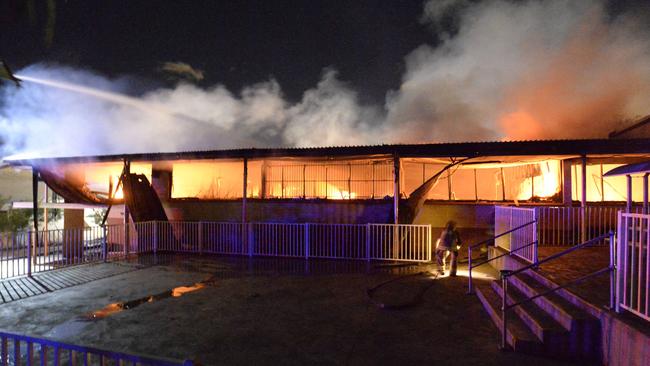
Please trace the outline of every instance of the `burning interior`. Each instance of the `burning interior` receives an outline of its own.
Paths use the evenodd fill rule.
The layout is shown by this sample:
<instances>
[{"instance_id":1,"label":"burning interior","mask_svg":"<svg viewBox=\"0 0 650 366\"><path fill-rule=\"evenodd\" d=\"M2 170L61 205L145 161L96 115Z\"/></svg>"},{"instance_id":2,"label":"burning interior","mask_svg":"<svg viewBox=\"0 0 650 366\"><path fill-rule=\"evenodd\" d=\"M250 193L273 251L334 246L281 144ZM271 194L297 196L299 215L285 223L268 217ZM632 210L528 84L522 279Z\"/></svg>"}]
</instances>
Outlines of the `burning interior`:
<instances>
[{"instance_id":1,"label":"burning interior","mask_svg":"<svg viewBox=\"0 0 650 366\"><path fill-rule=\"evenodd\" d=\"M17 161L12 164L33 166L38 178L68 203L116 206L108 217L109 222L123 222L124 216L125 188L151 191L146 194L131 191L132 198L140 197L139 208L131 208L132 213L145 212L137 217L148 218L145 211L153 209L148 201L158 201L160 216L171 220L208 221L226 221L359 223L376 222L427 223L440 228L448 218L456 218L463 226L480 230L490 227L490 208L495 204L571 206L588 204L621 205L627 200L627 179L620 176L604 177L604 173L621 165L646 160L650 152L643 140L610 140L598 140L412 145L386 145L374 147L299 149L240 150L220 152L133 155L86 158L70 158ZM632 202L643 201L642 184L634 184Z\"/></svg>"}]
</instances>

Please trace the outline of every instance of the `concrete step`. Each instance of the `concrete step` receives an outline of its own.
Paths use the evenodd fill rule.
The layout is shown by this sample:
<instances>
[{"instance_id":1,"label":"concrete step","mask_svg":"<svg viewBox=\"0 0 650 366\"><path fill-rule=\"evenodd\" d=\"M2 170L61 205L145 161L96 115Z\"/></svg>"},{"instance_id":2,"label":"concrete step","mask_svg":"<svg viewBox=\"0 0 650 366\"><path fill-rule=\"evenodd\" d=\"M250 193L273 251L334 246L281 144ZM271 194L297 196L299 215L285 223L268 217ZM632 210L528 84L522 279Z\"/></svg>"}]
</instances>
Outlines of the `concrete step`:
<instances>
[{"instance_id":1,"label":"concrete step","mask_svg":"<svg viewBox=\"0 0 650 366\"><path fill-rule=\"evenodd\" d=\"M569 349L570 333L551 316L533 302L529 302L521 305L517 306L512 309L526 325L536 336L538 339L544 343L545 347L551 354L564 357L570 355ZM529 297L522 293L514 286L509 286L507 300L509 304L517 303ZM495 292L501 297L503 296L503 290L500 281L493 281L491 285Z\"/></svg>"},{"instance_id":2,"label":"concrete step","mask_svg":"<svg viewBox=\"0 0 650 366\"><path fill-rule=\"evenodd\" d=\"M572 358L590 361L597 361L600 356L597 350L600 350L601 334L600 325L600 321L589 312L577 306L565 298L556 293L552 293L538 298L533 301L539 308L545 312L564 328L570 332L569 340L568 342ZM529 274L530 270L509 278L509 292L513 287L527 297L530 297L546 291L550 288L537 280L538 275L534 277Z\"/></svg>"},{"instance_id":3,"label":"concrete step","mask_svg":"<svg viewBox=\"0 0 650 366\"><path fill-rule=\"evenodd\" d=\"M558 289L555 293L579 309L590 314L592 317L599 318L602 312L602 310L586 301L585 300L566 289ZM545 277L539 273L535 271L531 270L532 271L525 271L525 274L532 278L547 288L552 288L558 286L558 284Z\"/></svg>"},{"instance_id":4,"label":"concrete step","mask_svg":"<svg viewBox=\"0 0 650 366\"><path fill-rule=\"evenodd\" d=\"M506 338L508 345L518 352L540 355L544 355L544 348L542 343L521 319L511 313L507 316ZM502 328L501 307L501 297L494 290L490 284L478 284L475 289L476 293L484 308L502 335L503 330Z\"/></svg>"},{"instance_id":5,"label":"concrete step","mask_svg":"<svg viewBox=\"0 0 650 366\"><path fill-rule=\"evenodd\" d=\"M568 331L575 329L579 322L583 322L589 320L595 321L596 319L592 314L577 306L556 292L533 300L534 303L549 314ZM509 285L511 285L528 297L534 296L549 290L549 286L539 281L536 276L531 276L532 270L525 273L521 273L509 278Z\"/></svg>"}]
</instances>

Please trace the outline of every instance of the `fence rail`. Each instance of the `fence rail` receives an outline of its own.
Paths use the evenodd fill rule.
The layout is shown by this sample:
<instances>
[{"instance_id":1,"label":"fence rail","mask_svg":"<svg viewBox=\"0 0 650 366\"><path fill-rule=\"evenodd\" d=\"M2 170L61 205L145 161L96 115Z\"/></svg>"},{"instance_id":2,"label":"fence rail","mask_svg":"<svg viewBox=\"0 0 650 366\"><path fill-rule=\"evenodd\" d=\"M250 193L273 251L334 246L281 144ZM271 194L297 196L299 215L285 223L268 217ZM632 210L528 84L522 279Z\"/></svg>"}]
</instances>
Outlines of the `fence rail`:
<instances>
[{"instance_id":1,"label":"fence rail","mask_svg":"<svg viewBox=\"0 0 650 366\"><path fill-rule=\"evenodd\" d=\"M354 224L284 223L171 222L151 222L131 223L126 231L124 225L76 229L39 231L37 241L34 232L23 232L0 234L0 279L26 275L75 265L123 258L132 254L164 252L261 256L370 260L431 261L431 225Z\"/></svg>"},{"instance_id":2,"label":"fence rail","mask_svg":"<svg viewBox=\"0 0 650 366\"><path fill-rule=\"evenodd\" d=\"M620 212L618 218L617 258L617 303L616 310L624 309L650 322L650 252L649 248L650 242L650 215L627 213Z\"/></svg>"},{"instance_id":3,"label":"fence rail","mask_svg":"<svg viewBox=\"0 0 650 366\"><path fill-rule=\"evenodd\" d=\"M580 207L535 207L536 214L538 222L539 246L573 246L605 234L611 231L616 231L617 225L617 212L620 210L625 210L625 206L588 206L584 208ZM641 207L634 207L632 212L641 213ZM596 245L605 245L601 243Z\"/></svg>"},{"instance_id":4,"label":"fence rail","mask_svg":"<svg viewBox=\"0 0 650 366\"><path fill-rule=\"evenodd\" d=\"M121 365L126 363L137 366L192 366L193 362L189 360L181 361L110 351L102 349L70 344L43 338L32 337L4 332L0 332L0 366L17 365Z\"/></svg>"},{"instance_id":5,"label":"fence rail","mask_svg":"<svg viewBox=\"0 0 650 366\"><path fill-rule=\"evenodd\" d=\"M495 241L495 245L505 249L517 256L531 263L537 262L537 241L537 233L536 212L534 208L523 208L504 206L495 206L495 233L502 233L512 231L508 234L498 236ZM525 225L532 222L532 225ZM513 228L519 228L514 231Z\"/></svg>"},{"instance_id":6,"label":"fence rail","mask_svg":"<svg viewBox=\"0 0 650 366\"><path fill-rule=\"evenodd\" d=\"M372 260L431 261L431 225L354 224L286 223L233 223L211 222L148 222L135 224L135 233L131 237L131 247L140 253L156 251L261 256Z\"/></svg>"},{"instance_id":7,"label":"fence rail","mask_svg":"<svg viewBox=\"0 0 650 366\"><path fill-rule=\"evenodd\" d=\"M104 245L107 235L103 228L95 227L93 228L39 231L37 236L33 231L26 232L4 233L0 234L0 279L36 273L74 265L101 261L105 258ZM113 228L108 228L109 232L120 231Z\"/></svg>"}]
</instances>

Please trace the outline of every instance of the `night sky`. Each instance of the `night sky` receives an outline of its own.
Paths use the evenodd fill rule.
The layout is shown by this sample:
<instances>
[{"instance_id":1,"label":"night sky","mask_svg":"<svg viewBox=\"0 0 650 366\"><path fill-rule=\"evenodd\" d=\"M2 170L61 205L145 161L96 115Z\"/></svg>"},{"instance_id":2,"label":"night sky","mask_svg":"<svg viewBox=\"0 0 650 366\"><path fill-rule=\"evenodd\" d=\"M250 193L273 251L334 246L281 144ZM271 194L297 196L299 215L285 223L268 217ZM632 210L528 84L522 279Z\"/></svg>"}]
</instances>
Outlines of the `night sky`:
<instances>
[{"instance_id":1,"label":"night sky","mask_svg":"<svg viewBox=\"0 0 650 366\"><path fill-rule=\"evenodd\" d=\"M274 77L289 100L299 99L303 91L313 86L320 78L324 68L331 67L339 71L339 79L352 83L362 98L381 103L387 90L398 88L404 68L404 56L423 43L435 44L437 38L434 31L419 21L424 6L422 1L380 1L360 0L343 2L331 1L195 1L189 2L167 1L92 1L87 0L51 1L56 10L53 21L45 1L30 1L2 0L0 8L0 55L17 69L36 62L56 62L71 66L88 68L113 77L122 75L139 76L146 83L164 80L164 76L157 70L162 62L184 62L204 71L205 77L199 85L225 84L231 91Z\"/></svg>"},{"instance_id":2,"label":"night sky","mask_svg":"<svg viewBox=\"0 0 650 366\"><path fill-rule=\"evenodd\" d=\"M248 147L321 146L572 138L601 138L650 113L650 29L650 0L498 0L338 1L324 0L298 1L198 1L0 0L0 55L20 76L29 77L20 91L7 82L0 85L0 156L21 153L68 155ZM112 102L42 85L44 80L65 82L132 96L135 102ZM184 66L192 72L178 72Z\"/></svg>"}]
</instances>

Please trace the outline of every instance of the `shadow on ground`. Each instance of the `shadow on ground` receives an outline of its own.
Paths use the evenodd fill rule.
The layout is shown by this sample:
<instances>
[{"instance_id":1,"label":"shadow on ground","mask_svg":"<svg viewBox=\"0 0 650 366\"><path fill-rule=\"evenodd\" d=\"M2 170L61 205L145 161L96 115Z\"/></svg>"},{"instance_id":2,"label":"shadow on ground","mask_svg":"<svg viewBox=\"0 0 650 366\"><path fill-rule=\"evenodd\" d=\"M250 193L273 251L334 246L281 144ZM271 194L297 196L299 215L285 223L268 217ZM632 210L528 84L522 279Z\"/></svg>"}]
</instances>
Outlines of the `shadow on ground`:
<instances>
[{"instance_id":1,"label":"shadow on ground","mask_svg":"<svg viewBox=\"0 0 650 366\"><path fill-rule=\"evenodd\" d=\"M12 302L0 306L0 328L13 332L48 337L79 344L181 359L192 358L207 364L297 364L339 364L362 365L369 364L506 365L541 365L560 364L554 361L497 350L498 334L475 296L466 295L466 278L435 278L427 273L429 266L396 266L362 262L201 257L161 256L134 260L129 265L140 269ZM124 303L181 287L190 287L198 283L207 284L197 289L151 302L139 302L136 307L115 312L96 320L88 320L87 314L117 303ZM413 302L397 311L382 309L376 304L398 304ZM371 302L366 291L391 280L374 292Z\"/></svg>"}]
</instances>

